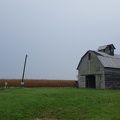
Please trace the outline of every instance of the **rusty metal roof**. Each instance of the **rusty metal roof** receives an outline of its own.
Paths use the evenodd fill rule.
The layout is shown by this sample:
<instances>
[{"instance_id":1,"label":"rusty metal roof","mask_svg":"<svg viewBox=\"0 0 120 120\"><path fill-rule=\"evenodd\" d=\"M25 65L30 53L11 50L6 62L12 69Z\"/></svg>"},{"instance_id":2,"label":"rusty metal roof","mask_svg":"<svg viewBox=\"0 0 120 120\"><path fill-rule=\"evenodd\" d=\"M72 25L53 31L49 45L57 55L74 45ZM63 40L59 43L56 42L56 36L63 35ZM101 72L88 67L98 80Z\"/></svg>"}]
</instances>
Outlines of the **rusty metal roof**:
<instances>
[{"instance_id":1,"label":"rusty metal roof","mask_svg":"<svg viewBox=\"0 0 120 120\"><path fill-rule=\"evenodd\" d=\"M115 68L120 68L120 55L116 55L116 54L113 56L109 55L105 53L96 51L97 54L98 52L98 55L97 56L100 61L104 67Z\"/></svg>"}]
</instances>

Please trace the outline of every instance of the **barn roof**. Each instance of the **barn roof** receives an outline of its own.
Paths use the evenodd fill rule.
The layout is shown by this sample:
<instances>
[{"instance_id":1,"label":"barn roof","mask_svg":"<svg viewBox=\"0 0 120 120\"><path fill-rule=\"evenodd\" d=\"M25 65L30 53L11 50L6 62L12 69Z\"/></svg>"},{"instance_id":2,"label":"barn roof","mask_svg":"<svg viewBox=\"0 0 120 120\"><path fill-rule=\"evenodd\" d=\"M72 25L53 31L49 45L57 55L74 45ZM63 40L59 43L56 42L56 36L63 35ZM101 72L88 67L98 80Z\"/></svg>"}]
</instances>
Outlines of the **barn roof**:
<instances>
[{"instance_id":1,"label":"barn roof","mask_svg":"<svg viewBox=\"0 0 120 120\"><path fill-rule=\"evenodd\" d=\"M113 68L120 68L120 55L113 54L115 55L113 56L112 56L102 52L95 51L96 54L97 52L97 56L99 60L102 64L104 67Z\"/></svg>"},{"instance_id":2,"label":"barn roof","mask_svg":"<svg viewBox=\"0 0 120 120\"><path fill-rule=\"evenodd\" d=\"M89 52L92 52L96 54L99 60L103 66L103 67L108 68L117 68L118 69L119 68L120 70L120 55L114 54L114 56L106 54L107 53L102 52L89 50L90 51L87 51L81 59L78 65L77 69L77 71L81 63L82 58Z\"/></svg>"},{"instance_id":3,"label":"barn roof","mask_svg":"<svg viewBox=\"0 0 120 120\"><path fill-rule=\"evenodd\" d=\"M111 44L107 45L101 46L97 49L99 50L97 51L106 49L106 47L111 46L115 49L115 48L113 44Z\"/></svg>"}]
</instances>

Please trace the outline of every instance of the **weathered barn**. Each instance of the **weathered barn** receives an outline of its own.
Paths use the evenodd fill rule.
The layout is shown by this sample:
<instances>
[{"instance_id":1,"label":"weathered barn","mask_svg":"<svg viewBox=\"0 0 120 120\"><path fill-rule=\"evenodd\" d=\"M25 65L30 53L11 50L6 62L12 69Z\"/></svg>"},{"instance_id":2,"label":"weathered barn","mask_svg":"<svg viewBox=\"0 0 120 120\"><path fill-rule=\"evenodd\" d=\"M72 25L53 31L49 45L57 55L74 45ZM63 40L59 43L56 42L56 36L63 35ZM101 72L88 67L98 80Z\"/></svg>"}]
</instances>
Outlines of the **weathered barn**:
<instances>
[{"instance_id":1,"label":"weathered barn","mask_svg":"<svg viewBox=\"0 0 120 120\"><path fill-rule=\"evenodd\" d=\"M91 50L87 51L81 59L79 63L77 68L78 72L78 83L80 88L92 88L103 89L107 89L120 88L120 55L118 55L114 54L114 52L115 48L113 44L109 44L111 45L100 46L97 51L93 51Z\"/></svg>"}]
</instances>

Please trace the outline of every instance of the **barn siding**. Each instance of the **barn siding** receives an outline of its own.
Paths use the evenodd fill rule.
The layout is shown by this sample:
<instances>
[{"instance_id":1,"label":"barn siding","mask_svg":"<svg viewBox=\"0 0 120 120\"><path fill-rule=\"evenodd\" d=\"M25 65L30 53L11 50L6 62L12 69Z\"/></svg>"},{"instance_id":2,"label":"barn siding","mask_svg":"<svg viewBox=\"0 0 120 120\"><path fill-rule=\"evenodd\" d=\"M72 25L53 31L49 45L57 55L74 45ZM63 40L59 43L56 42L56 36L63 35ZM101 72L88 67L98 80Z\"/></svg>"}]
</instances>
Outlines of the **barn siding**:
<instances>
[{"instance_id":1,"label":"barn siding","mask_svg":"<svg viewBox=\"0 0 120 120\"><path fill-rule=\"evenodd\" d=\"M101 74L100 83L100 87L101 89L105 89L105 79L104 70L102 76Z\"/></svg>"},{"instance_id":2,"label":"barn siding","mask_svg":"<svg viewBox=\"0 0 120 120\"><path fill-rule=\"evenodd\" d=\"M78 85L79 88L85 88L85 76L79 76Z\"/></svg>"},{"instance_id":3,"label":"barn siding","mask_svg":"<svg viewBox=\"0 0 120 120\"><path fill-rule=\"evenodd\" d=\"M105 88L108 89L116 89L120 88L120 69L106 68L105 71Z\"/></svg>"},{"instance_id":4,"label":"barn siding","mask_svg":"<svg viewBox=\"0 0 120 120\"><path fill-rule=\"evenodd\" d=\"M96 88L99 89L100 87L100 83L101 85L100 80L101 79L100 75L96 75Z\"/></svg>"}]
</instances>

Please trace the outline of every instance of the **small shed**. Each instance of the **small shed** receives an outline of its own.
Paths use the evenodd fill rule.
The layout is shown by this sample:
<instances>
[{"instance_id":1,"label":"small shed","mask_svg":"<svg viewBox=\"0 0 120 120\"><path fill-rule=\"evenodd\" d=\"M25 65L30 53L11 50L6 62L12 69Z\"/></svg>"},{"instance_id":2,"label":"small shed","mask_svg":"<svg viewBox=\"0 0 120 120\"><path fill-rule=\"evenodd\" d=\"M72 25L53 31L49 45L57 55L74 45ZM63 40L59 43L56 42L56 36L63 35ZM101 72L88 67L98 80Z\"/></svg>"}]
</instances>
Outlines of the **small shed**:
<instances>
[{"instance_id":1,"label":"small shed","mask_svg":"<svg viewBox=\"0 0 120 120\"><path fill-rule=\"evenodd\" d=\"M108 44L110 45L100 46L97 51L91 50L87 51L83 56L80 61L77 68L78 72L78 87L81 88L88 88L105 89L116 89L120 88L120 55L114 54L114 52L115 48L113 44Z\"/></svg>"}]
</instances>

